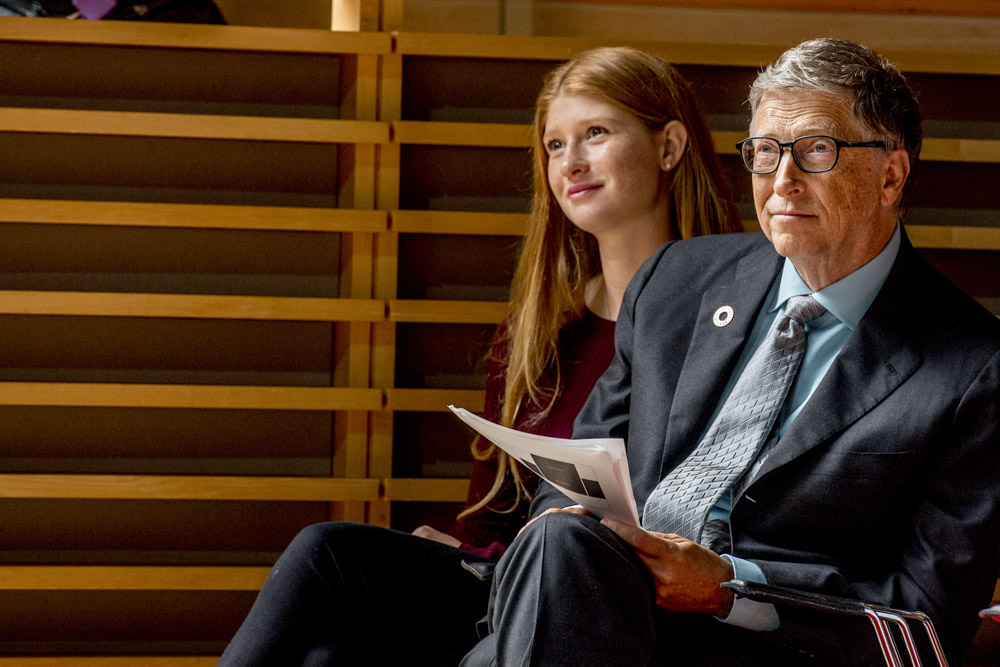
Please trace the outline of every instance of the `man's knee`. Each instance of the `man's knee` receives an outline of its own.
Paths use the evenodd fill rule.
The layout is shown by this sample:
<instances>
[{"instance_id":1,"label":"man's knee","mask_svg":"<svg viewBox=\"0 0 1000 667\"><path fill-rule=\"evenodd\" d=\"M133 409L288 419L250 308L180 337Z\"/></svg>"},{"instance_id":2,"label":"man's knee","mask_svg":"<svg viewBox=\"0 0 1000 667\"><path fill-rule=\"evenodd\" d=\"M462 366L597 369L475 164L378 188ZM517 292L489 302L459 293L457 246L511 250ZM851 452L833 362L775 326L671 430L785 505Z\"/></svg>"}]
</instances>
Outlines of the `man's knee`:
<instances>
[{"instance_id":1,"label":"man's knee","mask_svg":"<svg viewBox=\"0 0 1000 667\"><path fill-rule=\"evenodd\" d=\"M539 517L526 527L515 543L520 542L536 546L554 547L560 549L566 549L568 553L581 553L588 548L610 548L617 551L625 551L627 547L611 530L607 528L594 516L562 512L552 512Z\"/></svg>"}]
</instances>

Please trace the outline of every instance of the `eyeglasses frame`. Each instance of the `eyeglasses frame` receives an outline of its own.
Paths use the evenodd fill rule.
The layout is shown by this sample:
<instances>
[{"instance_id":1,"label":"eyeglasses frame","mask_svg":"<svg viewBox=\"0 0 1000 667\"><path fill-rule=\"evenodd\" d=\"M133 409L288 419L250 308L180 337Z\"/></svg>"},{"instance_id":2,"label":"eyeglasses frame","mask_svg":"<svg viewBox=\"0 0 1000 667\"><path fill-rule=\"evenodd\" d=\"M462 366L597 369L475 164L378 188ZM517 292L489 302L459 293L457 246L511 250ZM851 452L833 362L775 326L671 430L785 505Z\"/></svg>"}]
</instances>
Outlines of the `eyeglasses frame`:
<instances>
[{"instance_id":1,"label":"eyeglasses frame","mask_svg":"<svg viewBox=\"0 0 1000 667\"><path fill-rule=\"evenodd\" d=\"M768 136L757 136L749 137L735 144L737 150L746 169L751 173L765 175L775 173L778 169L786 147L788 148L793 160L798 168L805 173L825 173L832 170L839 161L840 148L848 147L887 148L886 143L881 141L854 142L840 140L828 135L806 135L787 142L782 142ZM807 169L800 163L793 148L795 143L804 139L814 139L816 138L825 138L830 140L835 144L837 151L833 164L828 168L819 171ZM779 148L779 156L773 169L768 171L757 171L750 168L744 157L742 148L744 144L755 139L765 139L775 142Z\"/></svg>"}]
</instances>

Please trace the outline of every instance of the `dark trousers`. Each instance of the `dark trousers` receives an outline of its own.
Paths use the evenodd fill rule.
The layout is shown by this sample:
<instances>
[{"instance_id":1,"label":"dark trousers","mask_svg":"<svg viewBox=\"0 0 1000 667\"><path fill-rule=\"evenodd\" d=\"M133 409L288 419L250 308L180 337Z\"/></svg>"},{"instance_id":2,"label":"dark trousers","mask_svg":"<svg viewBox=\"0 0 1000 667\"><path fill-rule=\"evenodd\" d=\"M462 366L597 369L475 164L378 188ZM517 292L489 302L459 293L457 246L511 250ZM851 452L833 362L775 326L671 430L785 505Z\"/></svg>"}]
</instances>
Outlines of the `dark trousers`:
<instances>
[{"instance_id":1,"label":"dark trousers","mask_svg":"<svg viewBox=\"0 0 1000 667\"><path fill-rule=\"evenodd\" d=\"M328 665L455 665L477 640L476 624L486 610L490 586L460 566L462 560L480 560L463 551L408 534L362 524L326 523L311 526L301 531L272 568L251 611L220 660L219 666L317 667Z\"/></svg>"},{"instance_id":2,"label":"dark trousers","mask_svg":"<svg viewBox=\"0 0 1000 667\"><path fill-rule=\"evenodd\" d=\"M543 516L527 527L497 565L490 601L489 623L491 632L461 662L464 667L501 666L645 667L651 665L776 667L824 664L778 644L772 636L727 625L710 616L669 612L656 606L650 572L628 544L591 517L557 513Z\"/></svg>"}]
</instances>

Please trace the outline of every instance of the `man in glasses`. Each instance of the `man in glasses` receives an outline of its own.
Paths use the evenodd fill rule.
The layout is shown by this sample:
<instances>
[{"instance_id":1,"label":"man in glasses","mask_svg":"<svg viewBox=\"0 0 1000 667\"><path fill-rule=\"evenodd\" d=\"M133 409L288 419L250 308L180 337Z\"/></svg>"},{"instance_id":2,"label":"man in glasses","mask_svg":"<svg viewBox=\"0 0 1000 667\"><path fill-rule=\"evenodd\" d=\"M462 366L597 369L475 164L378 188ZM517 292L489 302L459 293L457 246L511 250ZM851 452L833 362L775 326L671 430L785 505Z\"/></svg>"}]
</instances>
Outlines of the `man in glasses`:
<instances>
[{"instance_id":1,"label":"man in glasses","mask_svg":"<svg viewBox=\"0 0 1000 667\"><path fill-rule=\"evenodd\" d=\"M558 490L544 483L533 500L531 521L495 569L487 635L463 665L876 665L883 660L868 621L824 616L737 598L720 583L737 578L923 611L933 619L949 659L958 666L978 624L976 611L988 602L1000 565L1000 322L917 256L900 223L922 145L921 119L915 97L898 70L864 46L823 38L802 43L759 74L750 91L750 137L737 145L753 183L755 205L763 234L700 237L667 245L632 279L617 323L615 359L576 420L574 438L624 437L642 528L596 519L571 505Z\"/></svg>"}]
</instances>

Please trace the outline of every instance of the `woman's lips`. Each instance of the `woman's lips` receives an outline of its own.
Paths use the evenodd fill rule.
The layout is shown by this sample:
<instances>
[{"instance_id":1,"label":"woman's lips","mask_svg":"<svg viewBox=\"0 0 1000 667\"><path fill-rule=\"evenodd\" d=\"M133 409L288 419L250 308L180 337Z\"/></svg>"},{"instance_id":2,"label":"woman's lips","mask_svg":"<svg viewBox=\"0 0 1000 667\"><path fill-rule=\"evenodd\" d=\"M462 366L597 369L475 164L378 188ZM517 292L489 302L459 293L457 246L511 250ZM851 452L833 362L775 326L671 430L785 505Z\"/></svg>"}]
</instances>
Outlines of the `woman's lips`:
<instances>
[{"instance_id":1,"label":"woman's lips","mask_svg":"<svg viewBox=\"0 0 1000 667\"><path fill-rule=\"evenodd\" d=\"M578 184L567 189L567 195L570 200L575 200L585 196L601 187L599 184Z\"/></svg>"}]
</instances>

